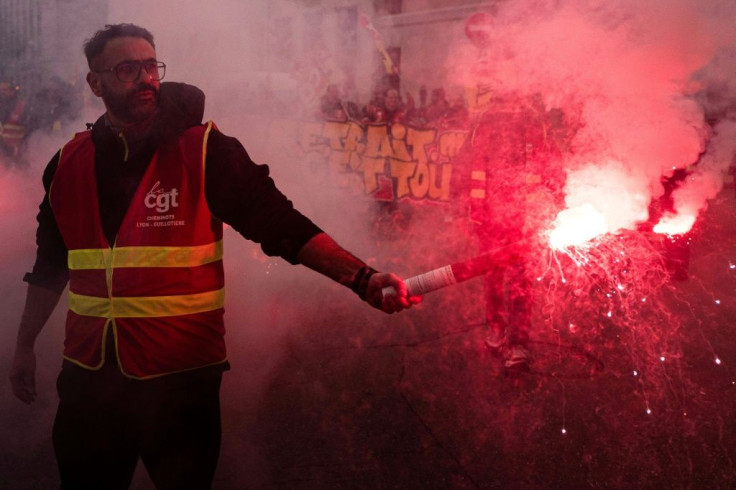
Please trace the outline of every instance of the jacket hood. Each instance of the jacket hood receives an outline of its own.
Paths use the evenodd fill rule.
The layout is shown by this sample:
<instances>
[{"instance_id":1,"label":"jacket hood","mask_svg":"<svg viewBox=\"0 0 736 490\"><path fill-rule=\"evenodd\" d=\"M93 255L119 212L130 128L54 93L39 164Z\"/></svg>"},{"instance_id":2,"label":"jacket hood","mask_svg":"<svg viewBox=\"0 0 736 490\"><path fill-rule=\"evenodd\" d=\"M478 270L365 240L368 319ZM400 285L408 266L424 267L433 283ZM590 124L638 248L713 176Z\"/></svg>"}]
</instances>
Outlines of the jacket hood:
<instances>
[{"instance_id":1,"label":"jacket hood","mask_svg":"<svg viewBox=\"0 0 736 490\"><path fill-rule=\"evenodd\" d=\"M154 120L154 128L169 129L177 134L187 128L201 124L203 119L205 103L205 96L202 90L192 85L176 82L163 82L160 89L159 109Z\"/></svg>"}]
</instances>

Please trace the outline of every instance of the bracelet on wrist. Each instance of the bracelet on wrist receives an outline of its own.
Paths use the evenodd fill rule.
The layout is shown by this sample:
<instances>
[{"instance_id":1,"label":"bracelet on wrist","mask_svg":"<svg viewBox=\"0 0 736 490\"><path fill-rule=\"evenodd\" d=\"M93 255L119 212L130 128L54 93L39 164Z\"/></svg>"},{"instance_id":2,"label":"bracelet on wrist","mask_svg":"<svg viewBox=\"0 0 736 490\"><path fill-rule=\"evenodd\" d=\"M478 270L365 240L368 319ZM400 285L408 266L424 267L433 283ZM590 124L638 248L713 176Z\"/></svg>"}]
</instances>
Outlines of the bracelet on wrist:
<instances>
[{"instance_id":1,"label":"bracelet on wrist","mask_svg":"<svg viewBox=\"0 0 736 490\"><path fill-rule=\"evenodd\" d=\"M371 277L378 272L378 271L367 265L360 268L356 273L350 284L351 290L357 294L362 300L366 301L367 290L368 284Z\"/></svg>"}]
</instances>

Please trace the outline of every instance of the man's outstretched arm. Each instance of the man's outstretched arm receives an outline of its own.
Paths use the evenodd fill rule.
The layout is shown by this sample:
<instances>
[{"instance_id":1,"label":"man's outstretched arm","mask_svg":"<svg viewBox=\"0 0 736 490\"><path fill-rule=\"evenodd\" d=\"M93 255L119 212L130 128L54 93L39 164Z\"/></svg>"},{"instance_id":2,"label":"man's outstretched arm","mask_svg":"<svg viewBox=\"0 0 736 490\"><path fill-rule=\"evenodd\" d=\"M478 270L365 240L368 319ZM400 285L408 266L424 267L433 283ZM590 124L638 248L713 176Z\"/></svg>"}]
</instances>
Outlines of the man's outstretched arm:
<instances>
[{"instance_id":1,"label":"man's outstretched arm","mask_svg":"<svg viewBox=\"0 0 736 490\"><path fill-rule=\"evenodd\" d=\"M394 313L410 307L422 300L420 296L408 297L406 286L401 278L395 274L376 272L366 267L365 263L343 248L325 233L318 233L309 240L299 251L297 258L300 263L354 290L358 295L372 306L387 313ZM396 290L397 294L384 296L382 290L390 286Z\"/></svg>"},{"instance_id":2,"label":"man's outstretched arm","mask_svg":"<svg viewBox=\"0 0 736 490\"><path fill-rule=\"evenodd\" d=\"M10 371L10 380L12 389L15 396L25 403L30 404L36 399L35 380L36 360L34 347L36 338L47 322L58 303L61 293L30 284L29 284L24 308L17 336L15 352Z\"/></svg>"}]
</instances>

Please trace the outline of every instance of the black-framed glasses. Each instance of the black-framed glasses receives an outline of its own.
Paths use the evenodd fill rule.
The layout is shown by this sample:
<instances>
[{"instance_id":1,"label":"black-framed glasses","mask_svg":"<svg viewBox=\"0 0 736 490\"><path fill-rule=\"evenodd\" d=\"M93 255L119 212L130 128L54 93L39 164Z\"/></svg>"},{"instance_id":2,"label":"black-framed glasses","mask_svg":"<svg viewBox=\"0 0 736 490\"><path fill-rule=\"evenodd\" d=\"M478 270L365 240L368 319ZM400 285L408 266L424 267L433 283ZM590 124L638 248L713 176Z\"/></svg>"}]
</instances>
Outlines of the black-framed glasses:
<instances>
[{"instance_id":1,"label":"black-framed glasses","mask_svg":"<svg viewBox=\"0 0 736 490\"><path fill-rule=\"evenodd\" d=\"M139 78L142 68L153 81L159 81L164 78L166 67L165 63L158 61L124 61L112 68L98 71L94 73L114 72L118 79L122 82L133 82Z\"/></svg>"}]
</instances>

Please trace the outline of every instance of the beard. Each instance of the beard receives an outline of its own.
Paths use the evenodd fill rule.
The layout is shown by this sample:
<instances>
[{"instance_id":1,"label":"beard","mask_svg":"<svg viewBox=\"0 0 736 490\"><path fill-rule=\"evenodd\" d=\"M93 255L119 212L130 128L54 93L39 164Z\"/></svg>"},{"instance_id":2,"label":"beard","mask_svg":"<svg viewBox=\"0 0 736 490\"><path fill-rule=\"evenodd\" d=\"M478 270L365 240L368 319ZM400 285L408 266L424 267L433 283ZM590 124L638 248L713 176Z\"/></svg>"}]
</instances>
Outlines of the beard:
<instances>
[{"instance_id":1,"label":"beard","mask_svg":"<svg viewBox=\"0 0 736 490\"><path fill-rule=\"evenodd\" d=\"M109 112L119 119L130 124L136 124L145 121L154 115L158 106L159 100L159 87L145 83L134 86L134 88L123 94L115 93L106 86L102 85L102 97ZM139 95L146 92L151 92L154 97L148 98L140 98Z\"/></svg>"}]
</instances>

